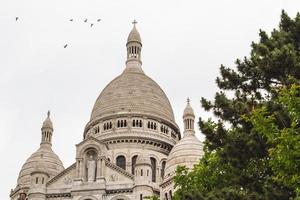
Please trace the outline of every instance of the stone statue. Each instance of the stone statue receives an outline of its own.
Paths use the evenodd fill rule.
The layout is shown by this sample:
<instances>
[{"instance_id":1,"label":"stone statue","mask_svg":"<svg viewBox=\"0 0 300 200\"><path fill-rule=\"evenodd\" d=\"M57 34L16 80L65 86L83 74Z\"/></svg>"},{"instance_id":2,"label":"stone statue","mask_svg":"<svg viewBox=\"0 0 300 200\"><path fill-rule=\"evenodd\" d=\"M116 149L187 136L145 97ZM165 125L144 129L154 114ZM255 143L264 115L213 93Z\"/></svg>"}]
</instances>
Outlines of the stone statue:
<instances>
[{"instance_id":1,"label":"stone statue","mask_svg":"<svg viewBox=\"0 0 300 200\"><path fill-rule=\"evenodd\" d=\"M89 182L93 182L95 181L96 167L96 161L94 160L92 155L90 155L89 160L87 162L87 181Z\"/></svg>"}]
</instances>

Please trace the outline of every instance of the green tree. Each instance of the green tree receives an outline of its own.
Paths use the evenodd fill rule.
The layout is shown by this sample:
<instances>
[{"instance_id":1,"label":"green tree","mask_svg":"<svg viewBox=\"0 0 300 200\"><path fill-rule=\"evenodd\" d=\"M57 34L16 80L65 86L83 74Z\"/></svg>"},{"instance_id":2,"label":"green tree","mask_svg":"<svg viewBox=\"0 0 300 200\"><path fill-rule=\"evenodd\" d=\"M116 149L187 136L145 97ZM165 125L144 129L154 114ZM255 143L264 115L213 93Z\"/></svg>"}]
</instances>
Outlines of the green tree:
<instances>
[{"instance_id":1,"label":"green tree","mask_svg":"<svg viewBox=\"0 0 300 200\"><path fill-rule=\"evenodd\" d=\"M220 65L220 75L216 80L219 90L212 101L202 98L201 102L204 109L212 112L218 120L216 122L211 119L206 121L200 118L199 125L202 132L206 136L205 145L205 155L190 174L179 168L176 175L182 179L175 178L175 183L178 190L174 196L178 199L197 199L196 195L185 198L184 194L201 194L204 199L259 199L286 200L297 195L293 187L273 179L275 173L273 167L269 163L269 149L273 148L273 144L268 142L266 137L253 127L253 123L242 116L250 116L253 110L265 106L269 112L273 113L274 121L279 128L290 127L292 122L288 114L281 105L274 101L279 96L278 88L289 88L292 84L299 83L300 77L300 13L292 20L283 10L278 30L274 29L269 36L265 31L260 30L259 34L260 38L258 42L251 45L252 49L249 57L245 57L243 60L237 59L235 69L230 68Z\"/></svg>"},{"instance_id":2,"label":"green tree","mask_svg":"<svg viewBox=\"0 0 300 200\"><path fill-rule=\"evenodd\" d=\"M300 85L294 85L289 89L285 88L281 90L280 97L276 102L281 105L288 115L291 122L289 126L281 127L277 124L273 113L269 111L267 107L255 110L251 116L247 118L254 125L254 129L260 133L266 138L268 143L272 146L269 150L269 156L270 158L269 163L274 173L272 177L274 181L289 187L293 188L296 192L299 199L300 199Z\"/></svg>"}]
</instances>

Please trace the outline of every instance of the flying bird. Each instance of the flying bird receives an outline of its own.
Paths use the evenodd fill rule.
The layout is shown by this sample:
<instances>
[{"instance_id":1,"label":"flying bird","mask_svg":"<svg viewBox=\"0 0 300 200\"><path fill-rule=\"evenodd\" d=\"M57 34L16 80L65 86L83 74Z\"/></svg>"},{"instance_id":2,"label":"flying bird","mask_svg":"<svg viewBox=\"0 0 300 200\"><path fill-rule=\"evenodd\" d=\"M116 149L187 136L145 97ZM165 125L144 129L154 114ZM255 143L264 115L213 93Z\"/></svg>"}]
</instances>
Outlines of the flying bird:
<instances>
[{"instance_id":1,"label":"flying bird","mask_svg":"<svg viewBox=\"0 0 300 200\"><path fill-rule=\"evenodd\" d=\"M84 22L87 22L87 19L85 19Z\"/></svg>"},{"instance_id":2,"label":"flying bird","mask_svg":"<svg viewBox=\"0 0 300 200\"><path fill-rule=\"evenodd\" d=\"M64 47L65 48L69 45L67 44L65 44Z\"/></svg>"},{"instance_id":3,"label":"flying bird","mask_svg":"<svg viewBox=\"0 0 300 200\"><path fill-rule=\"evenodd\" d=\"M98 19L97 22L100 22L101 20L102 19Z\"/></svg>"},{"instance_id":4,"label":"flying bird","mask_svg":"<svg viewBox=\"0 0 300 200\"><path fill-rule=\"evenodd\" d=\"M68 20L72 22L73 22L73 19Z\"/></svg>"},{"instance_id":5,"label":"flying bird","mask_svg":"<svg viewBox=\"0 0 300 200\"><path fill-rule=\"evenodd\" d=\"M90 24L91 28L94 24L92 23Z\"/></svg>"},{"instance_id":6,"label":"flying bird","mask_svg":"<svg viewBox=\"0 0 300 200\"><path fill-rule=\"evenodd\" d=\"M19 17L16 17L15 20L18 21Z\"/></svg>"}]
</instances>

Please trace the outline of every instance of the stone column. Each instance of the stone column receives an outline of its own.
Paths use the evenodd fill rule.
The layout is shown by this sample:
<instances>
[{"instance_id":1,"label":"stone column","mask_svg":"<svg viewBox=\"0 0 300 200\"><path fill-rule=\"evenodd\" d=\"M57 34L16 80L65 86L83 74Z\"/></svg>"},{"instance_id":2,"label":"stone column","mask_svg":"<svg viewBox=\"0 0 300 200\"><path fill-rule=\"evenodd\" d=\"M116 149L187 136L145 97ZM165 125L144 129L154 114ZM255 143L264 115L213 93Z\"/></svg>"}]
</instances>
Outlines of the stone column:
<instances>
[{"instance_id":1,"label":"stone column","mask_svg":"<svg viewBox=\"0 0 300 200\"><path fill-rule=\"evenodd\" d=\"M96 179L100 178L101 174L101 167L102 169L101 164L101 157L98 157L97 160L97 164L96 175Z\"/></svg>"}]
</instances>

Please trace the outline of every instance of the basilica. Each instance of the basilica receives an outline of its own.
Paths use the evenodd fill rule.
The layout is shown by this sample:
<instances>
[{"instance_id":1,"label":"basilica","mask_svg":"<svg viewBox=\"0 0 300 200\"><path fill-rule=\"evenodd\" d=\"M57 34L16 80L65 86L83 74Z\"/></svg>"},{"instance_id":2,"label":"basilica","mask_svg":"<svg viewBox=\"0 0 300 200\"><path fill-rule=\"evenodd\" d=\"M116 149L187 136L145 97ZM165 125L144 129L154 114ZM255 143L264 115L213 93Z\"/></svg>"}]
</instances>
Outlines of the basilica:
<instances>
[{"instance_id":1,"label":"basilica","mask_svg":"<svg viewBox=\"0 0 300 200\"><path fill-rule=\"evenodd\" d=\"M168 97L157 83L145 74L142 68L141 54L142 44L140 35L134 22L133 28L129 34L126 45L127 55L126 65L123 72L109 83L102 91L96 100L89 120L84 129L82 141L76 144L76 153L73 164L65 167L59 157L52 149L54 129L49 111L41 129L41 142L39 148L27 159L19 173L16 186L10 193L10 200L142 200L150 196L159 196L161 200L171 200L174 189L173 179L177 166L184 165L191 169L203 154L203 145L195 136L194 126L195 116L189 100L183 112L183 119L184 129L182 135L174 118L174 114Z\"/></svg>"}]
</instances>

